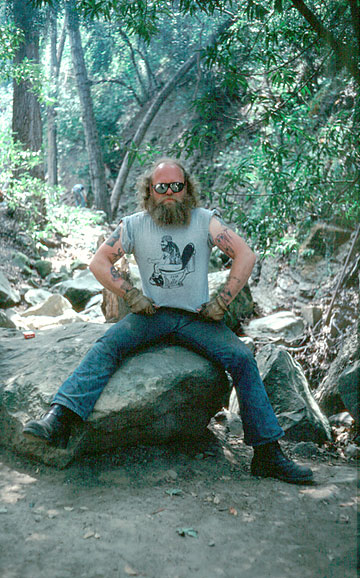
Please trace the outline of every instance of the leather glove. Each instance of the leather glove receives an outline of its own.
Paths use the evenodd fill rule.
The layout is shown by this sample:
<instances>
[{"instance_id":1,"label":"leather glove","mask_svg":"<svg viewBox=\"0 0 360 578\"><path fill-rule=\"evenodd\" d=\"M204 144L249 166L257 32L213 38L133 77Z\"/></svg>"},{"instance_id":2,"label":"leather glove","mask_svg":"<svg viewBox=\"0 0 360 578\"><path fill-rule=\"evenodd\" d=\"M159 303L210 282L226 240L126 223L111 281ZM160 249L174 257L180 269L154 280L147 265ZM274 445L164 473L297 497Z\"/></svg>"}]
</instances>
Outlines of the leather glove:
<instances>
[{"instance_id":1,"label":"leather glove","mask_svg":"<svg viewBox=\"0 0 360 578\"><path fill-rule=\"evenodd\" d=\"M199 312L203 317L217 321L222 320L228 308L224 300L220 294L213 298L208 302L202 305Z\"/></svg>"},{"instance_id":2,"label":"leather glove","mask_svg":"<svg viewBox=\"0 0 360 578\"><path fill-rule=\"evenodd\" d=\"M132 313L151 315L155 313L156 310L154 306L152 301L147 297L138 289L134 287L123 296L124 300L129 307Z\"/></svg>"}]
</instances>

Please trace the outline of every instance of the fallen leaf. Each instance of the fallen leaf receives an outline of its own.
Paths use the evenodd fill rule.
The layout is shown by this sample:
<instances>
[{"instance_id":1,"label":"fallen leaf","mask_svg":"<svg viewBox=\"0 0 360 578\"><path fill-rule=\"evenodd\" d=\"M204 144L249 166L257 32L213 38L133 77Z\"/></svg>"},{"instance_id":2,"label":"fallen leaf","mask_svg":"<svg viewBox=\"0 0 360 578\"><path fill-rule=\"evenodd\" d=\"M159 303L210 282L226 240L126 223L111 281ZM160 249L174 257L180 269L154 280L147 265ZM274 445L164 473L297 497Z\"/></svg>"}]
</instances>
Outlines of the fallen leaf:
<instances>
[{"instance_id":1,"label":"fallen leaf","mask_svg":"<svg viewBox=\"0 0 360 578\"><path fill-rule=\"evenodd\" d=\"M88 539L95 536L95 533L93 531L89 531L84 534L83 539Z\"/></svg>"},{"instance_id":2,"label":"fallen leaf","mask_svg":"<svg viewBox=\"0 0 360 578\"><path fill-rule=\"evenodd\" d=\"M219 496L215 496L213 500L214 504L218 504L220 503L220 499Z\"/></svg>"},{"instance_id":3,"label":"fallen leaf","mask_svg":"<svg viewBox=\"0 0 360 578\"><path fill-rule=\"evenodd\" d=\"M72 507L66 506L65 505L64 510L70 512L74 510L74 508Z\"/></svg>"},{"instance_id":4,"label":"fallen leaf","mask_svg":"<svg viewBox=\"0 0 360 578\"><path fill-rule=\"evenodd\" d=\"M232 507L230 507L229 510L229 514L236 516L238 515L238 513L236 509Z\"/></svg>"}]
</instances>

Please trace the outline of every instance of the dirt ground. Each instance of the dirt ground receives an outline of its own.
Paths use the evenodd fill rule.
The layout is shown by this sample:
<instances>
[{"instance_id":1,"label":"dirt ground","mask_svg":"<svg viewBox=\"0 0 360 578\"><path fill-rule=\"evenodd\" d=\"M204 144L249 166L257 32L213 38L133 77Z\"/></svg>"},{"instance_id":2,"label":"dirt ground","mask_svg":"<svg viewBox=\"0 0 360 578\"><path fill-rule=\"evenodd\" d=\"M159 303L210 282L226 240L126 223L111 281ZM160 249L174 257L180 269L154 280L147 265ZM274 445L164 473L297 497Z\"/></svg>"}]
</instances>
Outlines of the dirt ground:
<instances>
[{"instance_id":1,"label":"dirt ground","mask_svg":"<svg viewBox=\"0 0 360 578\"><path fill-rule=\"evenodd\" d=\"M297 576L313 578L352 578L356 576L356 469L354 463L344 461L328 453L311 458L298 458L299 462L311 465L315 473L315 484L303 486L290 485L273 479L257 479L249 474L251 451L237 437L225 445L218 436L213 443L194 447L139 447L81 459L63 470L57 470L17 457L0 447L0 516L1 520L0 557L0 577L5 578L120 578L130 576L154 578L222 577L231 578L285 578ZM284 442L289 452L295 445Z\"/></svg>"},{"instance_id":2,"label":"dirt ground","mask_svg":"<svg viewBox=\"0 0 360 578\"><path fill-rule=\"evenodd\" d=\"M184 447L136 447L77 460L64 470L57 470L15 455L0 446L0 578L123 578L130 576L153 578L294 578L354 578L357 574L356 514L357 510L357 475L355 462L325 451L314 456L305 455L295 456L299 462L312 465L316 482L306 486L291 485L272 479L261 480L250 476L249 469L252 451L234 436L226 439L220 425L213 428L216 438L210 444ZM0 239L0 261L9 268L11 244L12 237L4 228ZM21 281L17 271L8 269L8 273L15 283ZM289 452L296 452L296 444L285 443ZM76 257L83 258L81 245L77 244Z\"/></svg>"}]
</instances>

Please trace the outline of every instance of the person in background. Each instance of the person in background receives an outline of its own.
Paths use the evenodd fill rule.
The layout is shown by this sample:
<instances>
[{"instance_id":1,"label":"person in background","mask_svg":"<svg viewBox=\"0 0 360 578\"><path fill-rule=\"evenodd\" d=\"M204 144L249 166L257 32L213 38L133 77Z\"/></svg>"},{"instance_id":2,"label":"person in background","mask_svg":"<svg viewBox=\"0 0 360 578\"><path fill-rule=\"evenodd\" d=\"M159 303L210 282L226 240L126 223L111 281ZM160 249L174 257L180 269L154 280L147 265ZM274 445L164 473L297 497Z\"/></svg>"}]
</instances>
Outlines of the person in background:
<instances>
[{"instance_id":1,"label":"person in background","mask_svg":"<svg viewBox=\"0 0 360 578\"><path fill-rule=\"evenodd\" d=\"M75 184L72 189L72 192L74 196L75 201L75 205L82 208L87 206L87 199L84 185L82 184Z\"/></svg>"},{"instance_id":2,"label":"person in background","mask_svg":"<svg viewBox=\"0 0 360 578\"><path fill-rule=\"evenodd\" d=\"M223 318L230 304L247 282L257 257L243 239L220 220L216 212L200 207L196 183L193 178L178 160L166 158L158 161L142 178L139 183L142 211L123 217L115 231L98 249L90 264L90 269L103 286L125 300L131 311L127 316L112 326L93 346L73 373L61 386L52 401L51 407L42 419L29 421L24 428L24 436L66 447L73 421L87 419L108 381L125 357L136 354L139 348L172 338L175 342L192 350L216 363L229 373L237 393L244 430L244 442L255 449L250 471L253 475L265 477L271 476L290 483L306 483L312 481L313 473L309 467L299 465L285 456L278 441L284 435L270 403L255 360L250 350L225 324ZM208 265L211 251L216 245L232 262L226 283L213 298L209 300L208 277ZM133 254L138 264L142 283L142 290L135 288L114 265L125 254Z\"/></svg>"}]
</instances>

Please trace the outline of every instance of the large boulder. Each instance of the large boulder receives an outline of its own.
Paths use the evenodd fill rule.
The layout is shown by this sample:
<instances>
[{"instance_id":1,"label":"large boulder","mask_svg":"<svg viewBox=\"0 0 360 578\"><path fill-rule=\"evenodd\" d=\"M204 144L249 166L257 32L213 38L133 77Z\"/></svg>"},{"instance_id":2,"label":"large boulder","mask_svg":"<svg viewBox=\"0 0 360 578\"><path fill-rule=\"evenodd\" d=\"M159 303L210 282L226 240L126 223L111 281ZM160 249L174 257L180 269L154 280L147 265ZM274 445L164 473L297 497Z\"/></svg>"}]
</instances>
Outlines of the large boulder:
<instances>
[{"instance_id":1,"label":"large boulder","mask_svg":"<svg viewBox=\"0 0 360 578\"><path fill-rule=\"evenodd\" d=\"M237 330L242 319L250 316L254 310L254 304L249 286L250 285L246 284L229 306L229 308L225 315L224 320L227 326L234 331ZM214 297L222 288L225 284L229 276L229 270L220 270L222 271L212 272L208 274L209 291L210 299Z\"/></svg>"},{"instance_id":2,"label":"large boulder","mask_svg":"<svg viewBox=\"0 0 360 578\"><path fill-rule=\"evenodd\" d=\"M346 338L343 343L341 349L336 357L331 363L328 372L316 390L314 396L319 405L324 413L329 416L342 412L347 409L342 396L339 390L340 377L342 373L354 364L357 359L359 354L358 347L358 339L356 333L356 327Z\"/></svg>"},{"instance_id":3,"label":"large boulder","mask_svg":"<svg viewBox=\"0 0 360 578\"><path fill-rule=\"evenodd\" d=\"M21 297L18 291L14 290L7 279L4 274L0 270L0 308L8 308L13 306L21 301Z\"/></svg>"},{"instance_id":4,"label":"large boulder","mask_svg":"<svg viewBox=\"0 0 360 578\"><path fill-rule=\"evenodd\" d=\"M89 270L83 270L85 271L80 271L71 279L58 283L53 286L53 291L59 293L68 299L76 311L80 311L84 309L87 303L93 296L102 292L103 287Z\"/></svg>"},{"instance_id":5,"label":"large boulder","mask_svg":"<svg viewBox=\"0 0 360 578\"><path fill-rule=\"evenodd\" d=\"M100 452L114 446L125 446L138 443L164 443L174 440L198 437L206 434L206 427L212 416L228 402L229 392L229 383L225 373L206 359L182 347L164 345L143 351L125 360L110 380L87 422L76 426L67 449L59 449L39 443L27 441L22 434L22 427L25 422L42 414L47 408L54 394L63 381L79 363L93 342L108 329L107 325L78 323L66 327L39 332L34 339L27 340L15 330L0 329L1 344L0 369L0 443L20 453L32 456L46 463L65 467L75 456L85 453Z\"/></svg>"},{"instance_id":6,"label":"large boulder","mask_svg":"<svg viewBox=\"0 0 360 578\"><path fill-rule=\"evenodd\" d=\"M286 434L287 438L298 441L313 441L319 443L331 440L331 427L326 417L321 411L312 394L305 376L299 363L295 361L283 347L267 344L256 357L259 369L272 405L280 423Z\"/></svg>"},{"instance_id":7,"label":"large boulder","mask_svg":"<svg viewBox=\"0 0 360 578\"><path fill-rule=\"evenodd\" d=\"M357 427L360 425L359 405L360 383L360 359L346 368L340 375L338 388L345 407L354 419Z\"/></svg>"},{"instance_id":8,"label":"large boulder","mask_svg":"<svg viewBox=\"0 0 360 578\"><path fill-rule=\"evenodd\" d=\"M245 329L245 333L254 339L265 339L270 340L281 339L290 340L298 338L302 333L305 326L303 320L290 311L281 311L268 316L252 320Z\"/></svg>"}]
</instances>

